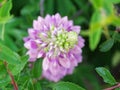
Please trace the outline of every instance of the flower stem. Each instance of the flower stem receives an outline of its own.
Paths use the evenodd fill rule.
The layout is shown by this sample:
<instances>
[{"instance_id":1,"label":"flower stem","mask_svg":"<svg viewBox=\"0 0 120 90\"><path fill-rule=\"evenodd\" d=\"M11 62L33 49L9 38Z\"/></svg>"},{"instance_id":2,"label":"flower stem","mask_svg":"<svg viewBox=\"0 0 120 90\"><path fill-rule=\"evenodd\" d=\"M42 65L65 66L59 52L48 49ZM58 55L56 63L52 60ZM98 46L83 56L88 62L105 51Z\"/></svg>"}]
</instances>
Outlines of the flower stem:
<instances>
[{"instance_id":1,"label":"flower stem","mask_svg":"<svg viewBox=\"0 0 120 90\"><path fill-rule=\"evenodd\" d=\"M2 32L1 39L4 40L4 36L5 28L5 24L3 22L2 28Z\"/></svg>"},{"instance_id":2,"label":"flower stem","mask_svg":"<svg viewBox=\"0 0 120 90\"><path fill-rule=\"evenodd\" d=\"M40 15L43 16L44 14L44 1L46 0L40 0Z\"/></svg>"},{"instance_id":3,"label":"flower stem","mask_svg":"<svg viewBox=\"0 0 120 90\"><path fill-rule=\"evenodd\" d=\"M4 64L10 77L12 81L13 87L14 85L14 90L18 90L18 87L16 81L15 83L14 77L10 71L7 67L7 62L4 62Z\"/></svg>"},{"instance_id":4,"label":"flower stem","mask_svg":"<svg viewBox=\"0 0 120 90\"><path fill-rule=\"evenodd\" d=\"M110 37L109 32L107 27L104 27L104 32L103 32L106 38L106 39L110 39Z\"/></svg>"},{"instance_id":5,"label":"flower stem","mask_svg":"<svg viewBox=\"0 0 120 90\"><path fill-rule=\"evenodd\" d=\"M90 34L89 30L81 30L80 35L84 37L85 37L89 36L89 32Z\"/></svg>"}]
</instances>

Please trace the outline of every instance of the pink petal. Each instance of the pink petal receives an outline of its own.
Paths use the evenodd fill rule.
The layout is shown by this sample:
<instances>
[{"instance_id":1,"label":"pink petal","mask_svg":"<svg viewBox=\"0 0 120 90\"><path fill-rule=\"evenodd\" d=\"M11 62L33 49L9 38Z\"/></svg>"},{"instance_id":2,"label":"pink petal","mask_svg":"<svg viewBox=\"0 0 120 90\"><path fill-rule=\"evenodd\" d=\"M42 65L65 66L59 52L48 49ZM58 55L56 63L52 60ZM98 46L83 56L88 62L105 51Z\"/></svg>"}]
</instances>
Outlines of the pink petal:
<instances>
[{"instance_id":1,"label":"pink petal","mask_svg":"<svg viewBox=\"0 0 120 90\"><path fill-rule=\"evenodd\" d=\"M66 68L70 68L70 61L66 58L59 58L59 62L62 66Z\"/></svg>"},{"instance_id":2,"label":"pink petal","mask_svg":"<svg viewBox=\"0 0 120 90\"><path fill-rule=\"evenodd\" d=\"M72 48L70 52L75 54L79 54L83 52L82 51L81 47L80 47L77 45L75 45L73 49Z\"/></svg>"},{"instance_id":3,"label":"pink petal","mask_svg":"<svg viewBox=\"0 0 120 90\"><path fill-rule=\"evenodd\" d=\"M78 45L81 49L84 45L85 40L80 36L78 38Z\"/></svg>"},{"instance_id":4,"label":"pink petal","mask_svg":"<svg viewBox=\"0 0 120 90\"><path fill-rule=\"evenodd\" d=\"M60 67L59 66L57 62L56 61L52 61L54 62L51 62L50 67L49 66L50 71L53 75L57 75L59 72Z\"/></svg>"},{"instance_id":5,"label":"pink petal","mask_svg":"<svg viewBox=\"0 0 120 90\"><path fill-rule=\"evenodd\" d=\"M43 70L46 70L44 71L48 70L49 66L49 62L48 58L45 57L43 61L42 68L43 66Z\"/></svg>"},{"instance_id":6,"label":"pink petal","mask_svg":"<svg viewBox=\"0 0 120 90\"><path fill-rule=\"evenodd\" d=\"M43 49L42 51L41 49L38 54L37 58L39 58L43 57L44 53Z\"/></svg>"},{"instance_id":7,"label":"pink petal","mask_svg":"<svg viewBox=\"0 0 120 90\"><path fill-rule=\"evenodd\" d=\"M25 48L30 49L31 48L30 41L26 41L28 42L25 42L24 47L27 47Z\"/></svg>"},{"instance_id":8,"label":"pink petal","mask_svg":"<svg viewBox=\"0 0 120 90\"><path fill-rule=\"evenodd\" d=\"M80 26L73 26L70 28L73 32L74 30L78 35L80 32Z\"/></svg>"}]
</instances>

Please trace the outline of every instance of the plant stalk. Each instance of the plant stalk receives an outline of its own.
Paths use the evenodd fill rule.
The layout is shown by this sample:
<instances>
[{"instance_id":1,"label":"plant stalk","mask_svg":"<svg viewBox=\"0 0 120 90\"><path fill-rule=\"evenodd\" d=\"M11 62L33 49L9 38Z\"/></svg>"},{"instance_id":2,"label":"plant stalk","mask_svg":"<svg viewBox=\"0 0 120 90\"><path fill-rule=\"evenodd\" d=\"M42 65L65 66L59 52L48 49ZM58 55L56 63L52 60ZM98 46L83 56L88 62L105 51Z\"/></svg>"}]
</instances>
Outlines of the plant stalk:
<instances>
[{"instance_id":1,"label":"plant stalk","mask_svg":"<svg viewBox=\"0 0 120 90\"><path fill-rule=\"evenodd\" d=\"M1 39L4 40L4 36L5 30L5 24L3 22L2 28L2 32Z\"/></svg>"},{"instance_id":2,"label":"plant stalk","mask_svg":"<svg viewBox=\"0 0 120 90\"><path fill-rule=\"evenodd\" d=\"M106 90L113 90L120 87L120 83L118 83L118 84L109 88L103 89Z\"/></svg>"},{"instance_id":3,"label":"plant stalk","mask_svg":"<svg viewBox=\"0 0 120 90\"><path fill-rule=\"evenodd\" d=\"M4 62L4 64L10 77L12 81L11 81L14 88L14 90L18 90L18 86L14 79L14 77L10 71L7 67L7 62Z\"/></svg>"}]
</instances>

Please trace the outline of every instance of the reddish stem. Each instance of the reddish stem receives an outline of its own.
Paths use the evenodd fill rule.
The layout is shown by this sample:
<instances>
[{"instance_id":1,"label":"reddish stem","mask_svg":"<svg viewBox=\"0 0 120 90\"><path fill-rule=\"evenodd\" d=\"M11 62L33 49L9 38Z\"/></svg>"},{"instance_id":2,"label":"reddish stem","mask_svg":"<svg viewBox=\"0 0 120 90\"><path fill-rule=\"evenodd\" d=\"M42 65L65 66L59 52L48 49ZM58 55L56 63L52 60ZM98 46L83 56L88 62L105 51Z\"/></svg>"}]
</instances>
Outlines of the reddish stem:
<instances>
[{"instance_id":1,"label":"reddish stem","mask_svg":"<svg viewBox=\"0 0 120 90\"><path fill-rule=\"evenodd\" d=\"M118 84L109 88L103 89L106 90L113 90L120 87L120 83L118 83Z\"/></svg>"},{"instance_id":2,"label":"reddish stem","mask_svg":"<svg viewBox=\"0 0 120 90\"><path fill-rule=\"evenodd\" d=\"M18 90L18 87L14 79L14 77L10 71L7 67L7 62L4 62L4 64L10 77L12 81L11 81L14 88L14 90Z\"/></svg>"}]
</instances>

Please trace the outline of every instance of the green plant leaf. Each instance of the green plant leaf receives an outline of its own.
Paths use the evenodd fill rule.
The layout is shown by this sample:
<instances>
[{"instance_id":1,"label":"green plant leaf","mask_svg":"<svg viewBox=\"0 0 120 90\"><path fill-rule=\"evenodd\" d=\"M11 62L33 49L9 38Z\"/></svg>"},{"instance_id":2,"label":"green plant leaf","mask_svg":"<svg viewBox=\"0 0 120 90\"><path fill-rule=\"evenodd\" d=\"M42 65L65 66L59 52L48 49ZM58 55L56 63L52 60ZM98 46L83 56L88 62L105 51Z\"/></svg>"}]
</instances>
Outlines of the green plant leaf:
<instances>
[{"instance_id":1,"label":"green plant leaf","mask_svg":"<svg viewBox=\"0 0 120 90\"><path fill-rule=\"evenodd\" d=\"M54 7L55 3L54 5L54 0L45 0L45 12L46 14L50 13L48 14L53 14L54 12Z\"/></svg>"},{"instance_id":2,"label":"green plant leaf","mask_svg":"<svg viewBox=\"0 0 120 90\"><path fill-rule=\"evenodd\" d=\"M8 64L8 67L10 71L11 71L13 75L16 75L21 72L28 60L28 56L22 56L21 59L21 63L13 65L14 64Z\"/></svg>"},{"instance_id":3,"label":"green plant leaf","mask_svg":"<svg viewBox=\"0 0 120 90\"><path fill-rule=\"evenodd\" d=\"M6 86L10 81L10 78L7 72L6 68L4 64L3 64L1 65L0 66L0 87Z\"/></svg>"},{"instance_id":4,"label":"green plant leaf","mask_svg":"<svg viewBox=\"0 0 120 90\"><path fill-rule=\"evenodd\" d=\"M0 17L10 16L8 15L10 15L10 11L12 7L12 5L11 0L10 0L4 4L0 9Z\"/></svg>"},{"instance_id":5,"label":"green plant leaf","mask_svg":"<svg viewBox=\"0 0 120 90\"><path fill-rule=\"evenodd\" d=\"M12 1L10 0L8 1L4 4L1 6L0 11L0 23L6 23L10 18L11 20L12 16L10 16L10 11L12 7Z\"/></svg>"},{"instance_id":6,"label":"green plant leaf","mask_svg":"<svg viewBox=\"0 0 120 90\"><path fill-rule=\"evenodd\" d=\"M0 60L6 61L8 64L19 64L20 62L20 56L16 53L14 52L10 49L4 45L0 42Z\"/></svg>"},{"instance_id":7,"label":"green plant leaf","mask_svg":"<svg viewBox=\"0 0 120 90\"><path fill-rule=\"evenodd\" d=\"M120 16L116 17L118 16L115 16L112 21L112 24L119 27L120 25Z\"/></svg>"},{"instance_id":8,"label":"green plant leaf","mask_svg":"<svg viewBox=\"0 0 120 90\"><path fill-rule=\"evenodd\" d=\"M73 83L69 82L59 82L54 85L53 86L53 90L85 90L85 89Z\"/></svg>"},{"instance_id":9,"label":"green plant leaf","mask_svg":"<svg viewBox=\"0 0 120 90\"><path fill-rule=\"evenodd\" d=\"M95 9L100 9L101 8L103 4L103 0L90 0L93 5Z\"/></svg>"},{"instance_id":10,"label":"green plant leaf","mask_svg":"<svg viewBox=\"0 0 120 90\"><path fill-rule=\"evenodd\" d=\"M73 4L70 0L61 0L63 1L59 0L56 0L58 5L57 8L58 6L58 12L62 15L67 15L65 14L69 15L74 14L76 10L76 9ZM62 8L61 6L62 4Z\"/></svg>"},{"instance_id":11,"label":"green plant leaf","mask_svg":"<svg viewBox=\"0 0 120 90\"><path fill-rule=\"evenodd\" d=\"M110 84L111 85L115 85L117 83L113 76L111 74L109 70L103 67L98 67L97 69L96 67L96 72L103 78L104 82Z\"/></svg>"},{"instance_id":12,"label":"green plant leaf","mask_svg":"<svg viewBox=\"0 0 120 90\"><path fill-rule=\"evenodd\" d=\"M100 51L102 52L106 52L111 49L114 44L114 39L110 39L104 42L100 45Z\"/></svg>"},{"instance_id":13,"label":"green plant leaf","mask_svg":"<svg viewBox=\"0 0 120 90\"><path fill-rule=\"evenodd\" d=\"M12 50L15 51L19 50L18 49L15 43L10 37L9 35L5 35L4 42L4 44Z\"/></svg>"},{"instance_id":14,"label":"green plant leaf","mask_svg":"<svg viewBox=\"0 0 120 90\"><path fill-rule=\"evenodd\" d=\"M120 62L120 51L116 51L113 56L112 60L112 64L114 67L118 65Z\"/></svg>"},{"instance_id":15,"label":"green plant leaf","mask_svg":"<svg viewBox=\"0 0 120 90\"><path fill-rule=\"evenodd\" d=\"M99 42L101 37L102 29L100 27L99 29L93 30L90 31L89 39L90 45L90 49L92 50L96 49L97 46Z\"/></svg>"},{"instance_id":16,"label":"green plant leaf","mask_svg":"<svg viewBox=\"0 0 120 90\"><path fill-rule=\"evenodd\" d=\"M34 89L37 90L42 90L41 86L39 82L38 82L34 84Z\"/></svg>"},{"instance_id":17,"label":"green plant leaf","mask_svg":"<svg viewBox=\"0 0 120 90\"><path fill-rule=\"evenodd\" d=\"M120 3L120 0L109 0L114 4Z\"/></svg>"},{"instance_id":18,"label":"green plant leaf","mask_svg":"<svg viewBox=\"0 0 120 90\"><path fill-rule=\"evenodd\" d=\"M90 30L89 37L89 41L90 45L89 43L90 47L91 50L97 49L96 48L100 40L102 31L102 24L101 26L102 23L101 22L102 16L100 11L95 11L92 16L91 22L90 25Z\"/></svg>"},{"instance_id":19,"label":"green plant leaf","mask_svg":"<svg viewBox=\"0 0 120 90\"><path fill-rule=\"evenodd\" d=\"M35 63L34 61L34 66L32 70L33 77L35 78L39 78L42 72L42 60L41 59L37 60Z\"/></svg>"},{"instance_id":20,"label":"green plant leaf","mask_svg":"<svg viewBox=\"0 0 120 90\"><path fill-rule=\"evenodd\" d=\"M37 2L39 1L35 2L31 4L29 4L23 7L23 9L21 11L21 15L25 16L24 15L31 17L30 16L31 14L35 15L37 11L40 11L39 2Z\"/></svg>"},{"instance_id":21,"label":"green plant leaf","mask_svg":"<svg viewBox=\"0 0 120 90\"><path fill-rule=\"evenodd\" d=\"M99 80L98 79L94 73L94 66L89 64L90 65L86 64L82 64L77 67L76 68L74 71L75 72L71 75L66 76L63 80L66 81L68 81L76 83L76 84L82 86L80 87L84 87L86 90L90 90L89 89L92 90L102 90L102 88L100 84L99 85ZM89 83L89 86L92 88L90 89L88 86L88 85ZM86 84L84 83L87 82L88 84ZM89 76L88 74L89 72Z\"/></svg>"},{"instance_id":22,"label":"green plant leaf","mask_svg":"<svg viewBox=\"0 0 120 90\"><path fill-rule=\"evenodd\" d=\"M115 90L120 90L120 88L116 88Z\"/></svg>"},{"instance_id":23,"label":"green plant leaf","mask_svg":"<svg viewBox=\"0 0 120 90\"><path fill-rule=\"evenodd\" d=\"M114 8L112 3L108 0L104 0L103 5L104 13L108 16L112 15L114 11Z\"/></svg>"},{"instance_id":24,"label":"green plant leaf","mask_svg":"<svg viewBox=\"0 0 120 90\"><path fill-rule=\"evenodd\" d=\"M120 33L118 32L114 32L113 36L112 37L113 39L120 42ZM118 28L119 30L119 27Z\"/></svg>"}]
</instances>

